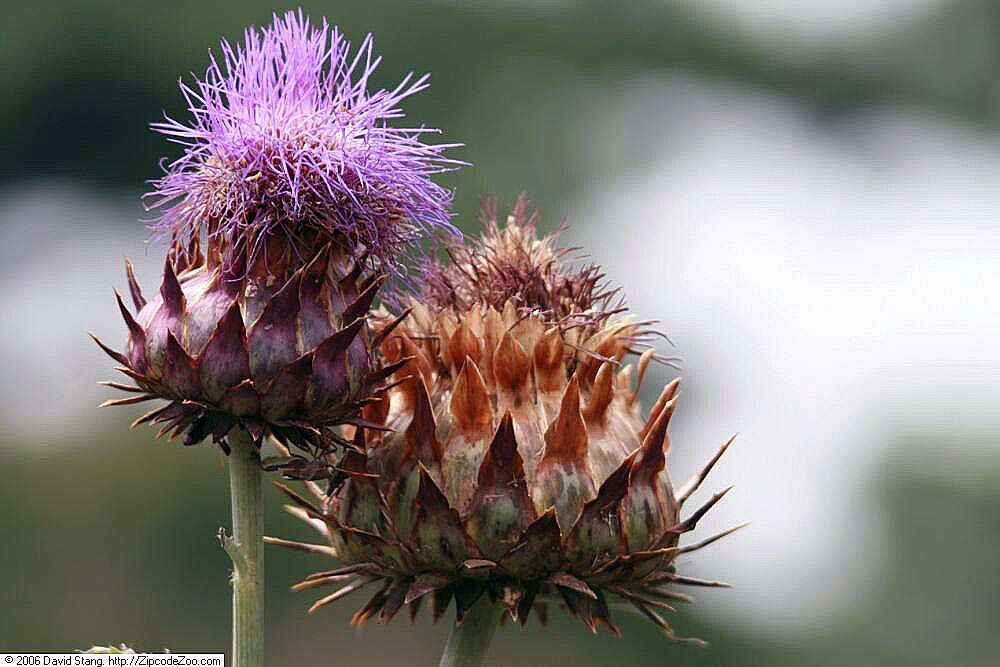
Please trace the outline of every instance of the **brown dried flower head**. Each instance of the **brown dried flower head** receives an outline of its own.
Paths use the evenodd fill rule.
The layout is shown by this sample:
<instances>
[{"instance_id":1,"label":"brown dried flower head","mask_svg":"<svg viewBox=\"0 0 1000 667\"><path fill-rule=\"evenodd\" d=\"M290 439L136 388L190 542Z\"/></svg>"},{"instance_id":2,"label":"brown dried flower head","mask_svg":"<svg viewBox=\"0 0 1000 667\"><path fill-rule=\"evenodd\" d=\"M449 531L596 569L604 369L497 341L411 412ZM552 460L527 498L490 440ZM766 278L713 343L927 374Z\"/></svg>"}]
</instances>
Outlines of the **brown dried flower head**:
<instances>
[{"instance_id":1,"label":"brown dried flower head","mask_svg":"<svg viewBox=\"0 0 1000 667\"><path fill-rule=\"evenodd\" d=\"M596 310L607 311L618 290L608 288L604 282L604 275L596 265L571 266L567 263L574 248L559 248L554 244L563 228L544 238L537 238L538 212L529 213L527 197L521 193L505 225L499 224L496 202L490 199L483 199L480 221L483 231L480 237L465 243L449 238L444 239L444 247L450 262L429 261L424 268L424 282L420 301L435 311L449 309L463 313L475 306L490 306L499 311L509 302L519 309L536 310L555 322Z\"/></svg>"},{"instance_id":2,"label":"brown dried flower head","mask_svg":"<svg viewBox=\"0 0 1000 667\"><path fill-rule=\"evenodd\" d=\"M680 639L660 613L691 599L676 586L724 586L676 572L676 556L699 549L722 536L683 546L678 542L726 492L719 493L682 519L682 509L729 443L687 484L675 490L664 466L670 443L666 430L676 405L679 380L667 384L645 417L638 402L639 387L654 356L646 324L611 306L598 269L567 267L551 238L538 239L522 197L504 228L497 224L494 206L485 206L483 237L467 248L450 247L453 264L433 266L426 295L409 300L410 316L386 335L381 350L388 363L409 361L396 375L401 382L364 411L367 426L355 429L353 449L338 463L338 478L328 490L310 482L313 501L283 487L296 502L289 510L317 527L327 544L312 545L271 538L271 542L332 555L343 564L339 569L311 574L296 590L339 583L342 587L313 604L312 611L372 583L376 592L354 617L356 625L376 617L386 622L407 604L412 616L426 599L436 620L454 598L457 623L483 594L505 606L513 620L524 625L532 608L544 620L548 602L559 601L594 631L599 623L619 634L609 609L615 603L632 605L676 640ZM625 363L629 354L639 355L636 364Z\"/></svg>"}]
</instances>

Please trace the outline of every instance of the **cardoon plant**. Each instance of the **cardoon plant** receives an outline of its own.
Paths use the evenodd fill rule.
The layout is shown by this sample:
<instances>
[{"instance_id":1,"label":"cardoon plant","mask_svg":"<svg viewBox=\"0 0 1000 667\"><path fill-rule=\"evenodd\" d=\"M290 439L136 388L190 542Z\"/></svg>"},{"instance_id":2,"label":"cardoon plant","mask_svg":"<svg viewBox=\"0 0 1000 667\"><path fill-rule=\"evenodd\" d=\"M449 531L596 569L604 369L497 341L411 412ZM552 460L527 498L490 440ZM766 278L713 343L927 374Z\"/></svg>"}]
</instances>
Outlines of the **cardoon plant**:
<instances>
[{"instance_id":1,"label":"cardoon plant","mask_svg":"<svg viewBox=\"0 0 1000 667\"><path fill-rule=\"evenodd\" d=\"M317 545L267 538L274 543L334 556L341 567L309 575L295 590L339 586L312 604L312 612L366 586L375 591L352 618L357 626L375 618L386 622L407 605L412 618L425 600L435 620L455 601L455 625L440 665L479 665L502 614L523 626L533 611L544 623L550 603L560 603L594 632L599 624L619 635L610 609L624 604L651 620L674 640L700 644L702 640L679 637L661 613L691 599L678 586L725 586L677 572L677 556L698 550L732 530L688 545L680 540L726 492L715 493L693 512L682 511L730 443L725 443L702 470L676 489L665 466L671 443L666 431L678 400L678 381L668 383L648 412L642 412L637 395L650 363L665 360L654 352L652 323L634 320L596 266L573 266L551 237L539 238L523 197L503 225L489 201L484 208L482 237L470 244L448 243L449 262L427 264L421 294L400 299L413 314L399 326L385 311L380 352L386 361L411 360L396 373L401 382L364 409L365 423L354 428L354 447L345 453L328 488L307 481L312 499L284 487L295 503L288 509L317 528L325 542Z\"/></svg>"},{"instance_id":2,"label":"cardoon plant","mask_svg":"<svg viewBox=\"0 0 1000 667\"><path fill-rule=\"evenodd\" d=\"M385 275L401 272L399 254L430 232L456 234L449 222L450 193L430 178L458 164L442 155L451 145L425 143L426 128L396 128L403 100L427 87L427 77L406 76L394 90L369 91L370 78L378 65L370 35L355 51L334 27L312 24L302 13L289 12L261 30L248 29L241 44L222 43L202 79L180 85L191 116L185 123L168 117L152 127L183 147L181 157L166 163L147 198L155 235L169 244L159 293L145 297L126 262L133 314L118 295L118 304L130 334L122 353L98 342L133 384L105 383L132 395L105 404L122 405L158 399L167 401L135 422L162 424L161 432L193 445L209 437L228 455L234 535L219 535L233 562L233 665L245 667L262 662L261 445L270 436L282 455L276 465L288 476L308 479L327 474L326 457L343 439L337 427L358 422L362 406L381 399L388 381L404 362L382 365L372 351L384 341L369 331L368 314Z\"/></svg>"}]
</instances>

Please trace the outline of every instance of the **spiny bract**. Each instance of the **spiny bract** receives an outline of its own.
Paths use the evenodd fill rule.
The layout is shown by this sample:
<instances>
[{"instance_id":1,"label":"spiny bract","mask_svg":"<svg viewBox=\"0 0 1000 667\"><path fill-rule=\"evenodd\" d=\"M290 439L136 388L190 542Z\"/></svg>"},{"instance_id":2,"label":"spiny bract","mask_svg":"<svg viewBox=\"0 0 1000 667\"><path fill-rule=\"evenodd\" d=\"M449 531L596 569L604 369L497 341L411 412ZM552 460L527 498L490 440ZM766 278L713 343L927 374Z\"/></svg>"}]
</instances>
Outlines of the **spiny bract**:
<instances>
[{"instance_id":1,"label":"spiny bract","mask_svg":"<svg viewBox=\"0 0 1000 667\"><path fill-rule=\"evenodd\" d=\"M284 446L294 445L312 455L308 460L296 457L284 463L284 472L307 479L326 472L312 461L343 440L330 426L356 420L363 405L383 389L383 383L401 364L375 369L370 348L379 343L367 334L366 319L382 279L375 275L363 275L361 260L352 260L330 244L319 249L308 263L297 262L287 246L275 244L283 253L260 258L270 269L244 271L240 263L228 274L216 249L210 248L207 259L197 243L185 248L176 243L166 260L163 282L158 294L147 303L127 263L130 291L137 313L134 317L116 292L119 307L130 333L124 354L113 350L94 338L135 384L103 383L136 395L106 402L106 406L131 404L161 398L170 402L144 415L133 424L164 423L159 435L185 433L184 444L193 445L210 435L225 448L224 436L235 426L243 427L259 441L267 433Z\"/></svg>"},{"instance_id":2,"label":"spiny bract","mask_svg":"<svg viewBox=\"0 0 1000 667\"><path fill-rule=\"evenodd\" d=\"M559 266L551 238L539 240L521 201L503 229L487 206L485 237L471 246L472 255L489 256L493 267L520 265L532 282L532 291L506 285L512 295L501 304L493 300L496 290L476 291L469 272L469 258L433 268L437 298L412 298L410 316L381 345L388 361L411 360L398 374L409 377L364 411L369 427L355 430L355 446L337 465L341 478L327 490L309 483L315 502L284 488L297 503L289 510L316 526L329 545L312 545L271 538L270 542L333 555L344 567L310 575L296 590L336 583L344 586L313 604L312 611L372 583L378 590L353 618L358 625L374 617L387 621L406 604L412 613L428 597L435 620L455 598L457 623L483 594L505 606L512 618L523 625L533 607L544 618L544 601L559 600L593 630L599 622L618 634L608 603L630 603L675 639L679 639L658 611L691 598L673 589L675 585L722 586L676 573L675 557L700 548L722 535L682 547L678 542L725 492L720 493L682 520L680 511L729 443L685 486L675 491L664 465L669 446L667 428L677 400L678 380L667 385L644 420L636 396L654 352L647 348L638 359L638 382L631 381L632 365L621 366L627 353L639 353L650 332L623 312L605 310L606 299L577 298L570 313L547 297L561 286L595 282L595 272ZM461 287L457 298L442 298L441 283ZM534 257L553 263L551 270L528 266ZM563 290L563 294L605 294L592 283L590 291Z\"/></svg>"}]
</instances>

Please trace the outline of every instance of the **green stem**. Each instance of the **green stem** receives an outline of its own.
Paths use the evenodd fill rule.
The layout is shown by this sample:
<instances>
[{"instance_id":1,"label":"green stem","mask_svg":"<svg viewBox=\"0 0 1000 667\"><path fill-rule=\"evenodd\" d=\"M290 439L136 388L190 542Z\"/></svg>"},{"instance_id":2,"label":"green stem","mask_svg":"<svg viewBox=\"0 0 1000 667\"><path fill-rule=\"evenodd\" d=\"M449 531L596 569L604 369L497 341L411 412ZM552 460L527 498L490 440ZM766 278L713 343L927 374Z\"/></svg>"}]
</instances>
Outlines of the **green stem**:
<instances>
[{"instance_id":1,"label":"green stem","mask_svg":"<svg viewBox=\"0 0 1000 667\"><path fill-rule=\"evenodd\" d=\"M262 481L259 454L251 437L242 429L234 429L227 438L231 451L228 457L233 535L229 538L220 530L223 546L232 559L234 566L232 578L233 596L232 650L231 667L261 667L263 663L263 608L264 586L263 555L263 511L261 499Z\"/></svg>"},{"instance_id":2,"label":"green stem","mask_svg":"<svg viewBox=\"0 0 1000 667\"><path fill-rule=\"evenodd\" d=\"M477 667L482 665L490 643L498 625L498 614L487 594L483 594L465 616L461 625L453 628L438 667Z\"/></svg>"}]
</instances>

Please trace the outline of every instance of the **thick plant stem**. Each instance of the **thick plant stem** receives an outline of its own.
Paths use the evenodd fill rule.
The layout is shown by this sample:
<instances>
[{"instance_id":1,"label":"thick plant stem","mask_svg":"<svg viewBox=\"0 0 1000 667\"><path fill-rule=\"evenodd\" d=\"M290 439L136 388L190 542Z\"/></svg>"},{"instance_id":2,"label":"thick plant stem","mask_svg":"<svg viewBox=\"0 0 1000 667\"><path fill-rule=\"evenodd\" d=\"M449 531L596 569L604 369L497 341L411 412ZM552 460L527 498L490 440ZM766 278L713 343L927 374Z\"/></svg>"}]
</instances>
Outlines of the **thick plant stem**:
<instances>
[{"instance_id":1,"label":"thick plant stem","mask_svg":"<svg viewBox=\"0 0 1000 667\"><path fill-rule=\"evenodd\" d=\"M498 625L498 612L487 594L483 594L465 616L461 625L453 627L438 667L478 667L482 664Z\"/></svg>"},{"instance_id":2,"label":"thick plant stem","mask_svg":"<svg viewBox=\"0 0 1000 667\"><path fill-rule=\"evenodd\" d=\"M232 648L231 667L263 667L263 599L264 595L263 542L262 474L258 452L251 437L241 429L234 429L227 438L231 451L228 457L233 533L230 538L220 531L223 546L232 559L234 567L232 577L233 599Z\"/></svg>"}]
</instances>

